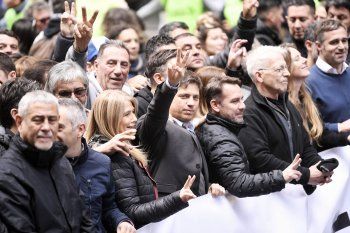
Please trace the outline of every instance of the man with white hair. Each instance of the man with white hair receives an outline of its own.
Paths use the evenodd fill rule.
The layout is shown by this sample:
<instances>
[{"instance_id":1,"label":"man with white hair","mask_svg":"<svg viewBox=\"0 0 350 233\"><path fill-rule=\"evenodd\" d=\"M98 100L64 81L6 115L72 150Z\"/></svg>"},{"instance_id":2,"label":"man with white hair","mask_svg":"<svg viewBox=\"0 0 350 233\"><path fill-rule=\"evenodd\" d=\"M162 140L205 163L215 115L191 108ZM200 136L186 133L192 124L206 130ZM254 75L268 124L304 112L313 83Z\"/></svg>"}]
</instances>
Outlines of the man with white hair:
<instances>
[{"instance_id":1,"label":"man with white hair","mask_svg":"<svg viewBox=\"0 0 350 233\"><path fill-rule=\"evenodd\" d=\"M299 153L302 161L298 169L302 174L300 180L294 183L303 184L305 191L309 194L313 191L316 185L330 182L331 173L323 173L316 168L317 164L321 159L311 144L308 136L303 126L302 119L300 115L293 105L288 100L287 92L288 78L290 74L283 55L286 51L282 48L270 46L262 46L251 52L247 58L247 69L248 73L255 85L252 89L251 96L247 99L245 103L247 107L244 118L247 124L239 133L239 138L242 143L250 161L251 169L253 173L257 173L268 172L276 169L285 170Z\"/></svg>"},{"instance_id":2,"label":"man with white hair","mask_svg":"<svg viewBox=\"0 0 350 233\"><path fill-rule=\"evenodd\" d=\"M61 143L56 141L57 137L59 116L58 111L58 101L52 94L42 91L34 91L26 94L19 103L16 118L16 123L19 134L13 137L9 148L0 159L0 218L11 232L70 232L75 233L92 232L92 226L91 222L84 213L84 205L79 195L72 169L67 159L63 156L68 148Z\"/></svg>"}]
</instances>

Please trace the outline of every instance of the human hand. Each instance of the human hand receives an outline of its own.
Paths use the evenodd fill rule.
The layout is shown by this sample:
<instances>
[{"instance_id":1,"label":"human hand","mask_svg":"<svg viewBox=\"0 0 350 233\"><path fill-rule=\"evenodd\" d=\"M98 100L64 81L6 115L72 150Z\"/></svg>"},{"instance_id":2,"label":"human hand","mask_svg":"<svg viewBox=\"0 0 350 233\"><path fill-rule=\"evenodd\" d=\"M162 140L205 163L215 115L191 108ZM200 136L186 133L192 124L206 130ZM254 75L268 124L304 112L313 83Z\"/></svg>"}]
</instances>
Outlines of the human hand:
<instances>
[{"instance_id":1,"label":"human hand","mask_svg":"<svg viewBox=\"0 0 350 233\"><path fill-rule=\"evenodd\" d=\"M119 223L117 227L117 231L115 232L120 233L136 233L136 230L132 224L128 222L123 222Z\"/></svg>"},{"instance_id":2,"label":"human hand","mask_svg":"<svg viewBox=\"0 0 350 233\"><path fill-rule=\"evenodd\" d=\"M257 0L244 0L243 3L243 8L242 15L244 19L251 19L255 17L257 13L257 9L259 5L259 1Z\"/></svg>"},{"instance_id":3,"label":"human hand","mask_svg":"<svg viewBox=\"0 0 350 233\"><path fill-rule=\"evenodd\" d=\"M340 132L350 132L350 119L347 120L341 123L339 123L338 130Z\"/></svg>"},{"instance_id":4,"label":"human hand","mask_svg":"<svg viewBox=\"0 0 350 233\"><path fill-rule=\"evenodd\" d=\"M168 81L171 86L177 86L178 84L184 77L186 69L187 66L189 61L190 51L187 51L187 52L183 58L181 55L181 51L179 48L177 51L176 62L177 63L173 65L168 67L167 74L168 72Z\"/></svg>"},{"instance_id":5,"label":"human hand","mask_svg":"<svg viewBox=\"0 0 350 233\"><path fill-rule=\"evenodd\" d=\"M227 66L230 69L236 69L241 66L243 59L246 57L247 53L246 49L243 45L247 43L247 40L243 39L237 39L232 43L228 57Z\"/></svg>"},{"instance_id":6,"label":"human hand","mask_svg":"<svg viewBox=\"0 0 350 233\"><path fill-rule=\"evenodd\" d=\"M180 191L179 197L180 195L180 197L183 202L187 202L192 199L197 197L196 196L191 190L191 187L196 177L194 174L192 177L190 176L189 175L183 187Z\"/></svg>"},{"instance_id":7,"label":"human hand","mask_svg":"<svg viewBox=\"0 0 350 233\"><path fill-rule=\"evenodd\" d=\"M208 193L209 193L214 197L221 196L225 194L225 188L220 185L216 183L213 183L209 188Z\"/></svg>"},{"instance_id":8,"label":"human hand","mask_svg":"<svg viewBox=\"0 0 350 233\"><path fill-rule=\"evenodd\" d=\"M297 154L294 159L292 163L282 172L283 176L284 179L287 184L293 180L299 181L300 178L302 174L297 169L302 161L299 154Z\"/></svg>"},{"instance_id":9,"label":"human hand","mask_svg":"<svg viewBox=\"0 0 350 233\"><path fill-rule=\"evenodd\" d=\"M326 183L328 183L332 181L331 176L333 175L333 171L331 172L320 172L322 171L318 170L317 165L321 162L319 162L309 168L310 172L310 176L308 184L313 185L322 185Z\"/></svg>"},{"instance_id":10,"label":"human hand","mask_svg":"<svg viewBox=\"0 0 350 233\"><path fill-rule=\"evenodd\" d=\"M61 15L60 28L60 32L63 37L72 38L74 33L74 27L76 23L76 9L75 4L73 1L71 5L71 9L70 10L69 4L66 0L64 3L65 8L65 12Z\"/></svg>"},{"instance_id":11,"label":"human hand","mask_svg":"<svg viewBox=\"0 0 350 233\"><path fill-rule=\"evenodd\" d=\"M117 152L119 152L127 156L130 154L130 149L131 151L133 147L127 142L135 139L136 129L129 129L122 133L116 135L111 139L107 142L93 149L101 153L107 154L108 155L113 154Z\"/></svg>"},{"instance_id":12,"label":"human hand","mask_svg":"<svg viewBox=\"0 0 350 233\"><path fill-rule=\"evenodd\" d=\"M148 78L142 75L137 75L127 80L127 83L131 86L135 93L136 92L140 90L150 84Z\"/></svg>"},{"instance_id":13,"label":"human hand","mask_svg":"<svg viewBox=\"0 0 350 233\"><path fill-rule=\"evenodd\" d=\"M73 46L75 50L79 52L83 52L87 50L88 46L93 34L93 25L95 21L98 14L98 10L94 11L94 12L92 16L88 21L87 18L86 8L84 5L82 8L82 22L78 22L74 27L74 38L75 38Z\"/></svg>"}]
</instances>

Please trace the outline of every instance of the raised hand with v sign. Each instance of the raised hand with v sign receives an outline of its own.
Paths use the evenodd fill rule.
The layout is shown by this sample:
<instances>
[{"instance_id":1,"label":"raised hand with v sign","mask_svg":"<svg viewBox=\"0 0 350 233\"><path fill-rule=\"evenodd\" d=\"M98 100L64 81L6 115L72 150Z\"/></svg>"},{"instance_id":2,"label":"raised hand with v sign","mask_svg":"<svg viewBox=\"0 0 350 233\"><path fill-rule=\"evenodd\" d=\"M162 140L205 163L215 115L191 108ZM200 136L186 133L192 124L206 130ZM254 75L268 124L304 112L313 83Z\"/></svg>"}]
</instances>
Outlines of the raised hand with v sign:
<instances>
[{"instance_id":1,"label":"raised hand with v sign","mask_svg":"<svg viewBox=\"0 0 350 233\"><path fill-rule=\"evenodd\" d=\"M98 14L98 10L94 11L94 12L92 16L88 21L87 18L86 8L84 5L82 8L82 22L79 22L75 25L74 30L74 36L75 40L73 45L75 50L78 52L85 52L92 37L93 33L93 25L96 19Z\"/></svg>"}]
</instances>

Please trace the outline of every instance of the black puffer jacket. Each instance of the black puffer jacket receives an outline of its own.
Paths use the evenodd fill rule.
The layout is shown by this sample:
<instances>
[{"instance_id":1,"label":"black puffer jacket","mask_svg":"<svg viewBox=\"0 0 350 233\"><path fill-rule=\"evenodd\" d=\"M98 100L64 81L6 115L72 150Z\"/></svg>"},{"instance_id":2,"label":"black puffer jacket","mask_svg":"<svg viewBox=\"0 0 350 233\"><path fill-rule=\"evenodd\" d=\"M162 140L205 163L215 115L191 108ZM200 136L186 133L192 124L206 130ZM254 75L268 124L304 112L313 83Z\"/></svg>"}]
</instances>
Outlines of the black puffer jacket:
<instances>
[{"instance_id":1,"label":"black puffer jacket","mask_svg":"<svg viewBox=\"0 0 350 233\"><path fill-rule=\"evenodd\" d=\"M67 159L63 156L67 148L62 143L55 143L49 151L41 151L27 144L18 136L14 136L10 144L9 148L0 159L0 218L6 226L9 232L29 232L74 233L91 232L92 226L91 222L84 213L83 215L84 205L79 195L77 186L75 184L73 171Z\"/></svg>"},{"instance_id":2,"label":"black puffer jacket","mask_svg":"<svg viewBox=\"0 0 350 233\"><path fill-rule=\"evenodd\" d=\"M208 165L210 177L210 182L214 183L218 183L227 189L232 194L238 197L256 196L282 190L285 186L285 182L281 170L276 170L266 173L262 173L254 175L250 174L248 161L242 145L238 139L237 135L240 129L246 125L243 123L235 123L214 115L208 114L205 123L198 128L197 133L206 157Z\"/></svg>"},{"instance_id":3,"label":"black puffer jacket","mask_svg":"<svg viewBox=\"0 0 350 233\"><path fill-rule=\"evenodd\" d=\"M167 217L188 206L188 204L183 202L182 201L179 196L179 191L173 193L158 199L157 198L157 190L155 181L151 177L145 168L142 167L139 162L136 161L131 157L117 153L109 157L111 158L112 172L115 182L117 204L121 211L129 216L137 229L149 223L159 221ZM107 140L101 136L96 135L89 141L96 145L99 144L105 143Z\"/></svg>"}]
</instances>

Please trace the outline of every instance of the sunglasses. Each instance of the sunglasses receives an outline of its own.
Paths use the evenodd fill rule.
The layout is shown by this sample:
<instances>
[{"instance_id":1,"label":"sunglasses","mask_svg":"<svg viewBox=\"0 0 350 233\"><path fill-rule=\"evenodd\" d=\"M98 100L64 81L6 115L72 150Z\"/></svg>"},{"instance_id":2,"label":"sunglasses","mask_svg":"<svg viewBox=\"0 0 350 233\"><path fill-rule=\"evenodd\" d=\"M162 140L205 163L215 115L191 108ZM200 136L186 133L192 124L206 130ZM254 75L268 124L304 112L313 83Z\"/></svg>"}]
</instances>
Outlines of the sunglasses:
<instances>
[{"instance_id":1,"label":"sunglasses","mask_svg":"<svg viewBox=\"0 0 350 233\"><path fill-rule=\"evenodd\" d=\"M87 93L87 89L85 88L77 88L72 91L70 90L64 90L60 91L57 93L59 97L64 98L69 98L74 94L77 98L85 96Z\"/></svg>"}]
</instances>

